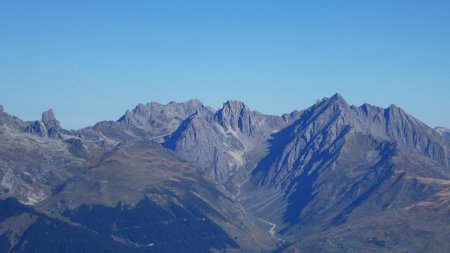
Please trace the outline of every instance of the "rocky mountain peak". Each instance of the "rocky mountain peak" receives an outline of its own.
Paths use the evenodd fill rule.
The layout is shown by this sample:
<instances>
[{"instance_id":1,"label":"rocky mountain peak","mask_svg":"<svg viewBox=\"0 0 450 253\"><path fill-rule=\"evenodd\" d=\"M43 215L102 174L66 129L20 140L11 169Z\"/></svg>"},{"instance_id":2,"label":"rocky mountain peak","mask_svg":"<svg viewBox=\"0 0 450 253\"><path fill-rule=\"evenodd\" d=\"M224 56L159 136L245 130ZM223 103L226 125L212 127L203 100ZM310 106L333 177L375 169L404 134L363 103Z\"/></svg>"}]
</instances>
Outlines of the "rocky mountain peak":
<instances>
[{"instance_id":1,"label":"rocky mountain peak","mask_svg":"<svg viewBox=\"0 0 450 253\"><path fill-rule=\"evenodd\" d=\"M390 112L395 113L401 114L406 113L405 111L396 105L395 104L391 104L390 106L385 109Z\"/></svg>"},{"instance_id":2,"label":"rocky mountain peak","mask_svg":"<svg viewBox=\"0 0 450 253\"><path fill-rule=\"evenodd\" d=\"M251 111L243 102L234 100L229 100L223 104L223 106L216 114L217 121L226 129L233 130L238 130L242 132L246 132L248 127L251 127L251 124L253 116Z\"/></svg>"},{"instance_id":3,"label":"rocky mountain peak","mask_svg":"<svg viewBox=\"0 0 450 253\"><path fill-rule=\"evenodd\" d=\"M247 106L241 101L235 100L227 100L223 105L222 109L223 111L232 112L239 112L243 110L249 110Z\"/></svg>"},{"instance_id":4,"label":"rocky mountain peak","mask_svg":"<svg viewBox=\"0 0 450 253\"><path fill-rule=\"evenodd\" d=\"M372 117L374 115L379 114L379 113L384 111L384 108L371 105L367 103L365 103L359 107L363 111L365 116L370 116Z\"/></svg>"},{"instance_id":5,"label":"rocky mountain peak","mask_svg":"<svg viewBox=\"0 0 450 253\"><path fill-rule=\"evenodd\" d=\"M50 109L42 113L42 117L41 119L42 123L44 123L47 128L48 129L53 128L57 129L61 129L60 123L56 118L52 109Z\"/></svg>"},{"instance_id":6,"label":"rocky mountain peak","mask_svg":"<svg viewBox=\"0 0 450 253\"><path fill-rule=\"evenodd\" d=\"M205 106L198 100L189 100L189 101L178 103L173 101L167 104L161 104L157 102L150 102L146 104L139 103L132 111L128 110L118 121L119 124L127 129L132 131L136 136L160 136L169 134L176 130L180 125L182 121L186 119L191 115L197 112L197 113L207 115L215 113L211 108Z\"/></svg>"},{"instance_id":7,"label":"rocky mountain peak","mask_svg":"<svg viewBox=\"0 0 450 253\"><path fill-rule=\"evenodd\" d=\"M331 100L340 101L342 101L346 103L345 99L342 97L340 93L335 93L334 95L330 97Z\"/></svg>"},{"instance_id":8,"label":"rocky mountain peak","mask_svg":"<svg viewBox=\"0 0 450 253\"><path fill-rule=\"evenodd\" d=\"M44 122L54 120L56 120L53 109L50 109L42 113L42 121Z\"/></svg>"},{"instance_id":9,"label":"rocky mountain peak","mask_svg":"<svg viewBox=\"0 0 450 253\"><path fill-rule=\"evenodd\" d=\"M141 103L140 103L133 109L133 113L142 114L144 114L147 110L148 104L147 106ZM126 111L129 112L129 110ZM159 103L158 105L160 105Z\"/></svg>"},{"instance_id":10,"label":"rocky mountain peak","mask_svg":"<svg viewBox=\"0 0 450 253\"><path fill-rule=\"evenodd\" d=\"M296 123L300 129L307 127L311 123L311 129L321 129L324 127L328 127L332 125L339 128L345 125L349 125L354 121L354 117L352 109L342 97L340 94L336 93L336 94L330 97L326 97L319 101L302 112L299 118Z\"/></svg>"},{"instance_id":11,"label":"rocky mountain peak","mask_svg":"<svg viewBox=\"0 0 450 253\"><path fill-rule=\"evenodd\" d=\"M0 113L3 113L4 111L4 109L2 105L0 105Z\"/></svg>"},{"instance_id":12,"label":"rocky mountain peak","mask_svg":"<svg viewBox=\"0 0 450 253\"><path fill-rule=\"evenodd\" d=\"M327 99L325 99L325 101L327 104L328 105L333 106L342 110L345 110L349 108L349 105L345 99L338 93L334 94L334 95Z\"/></svg>"},{"instance_id":13,"label":"rocky mountain peak","mask_svg":"<svg viewBox=\"0 0 450 253\"><path fill-rule=\"evenodd\" d=\"M317 101L314 105L308 108L302 113L303 117L302 118L311 122L315 121L324 123L330 120L334 121L339 118L340 124L347 124L351 121L353 121L352 108L339 93L337 93L330 97L325 97L321 100Z\"/></svg>"},{"instance_id":14,"label":"rocky mountain peak","mask_svg":"<svg viewBox=\"0 0 450 253\"><path fill-rule=\"evenodd\" d=\"M193 108L197 108L204 107L203 103L200 100L196 99L193 99L180 103L188 107ZM170 102L172 103L168 103L171 104L178 104L175 102Z\"/></svg>"},{"instance_id":15,"label":"rocky mountain peak","mask_svg":"<svg viewBox=\"0 0 450 253\"><path fill-rule=\"evenodd\" d=\"M166 104L161 104L157 102L150 102L145 105L140 103L133 111L135 113L160 113L171 114L176 113L183 114L184 118L190 115L196 111L206 111L208 107L206 107L198 100L192 99L194 100L189 100L184 102L180 102L180 103L172 101Z\"/></svg>"},{"instance_id":16,"label":"rocky mountain peak","mask_svg":"<svg viewBox=\"0 0 450 253\"><path fill-rule=\"evenodd\" d=\"M218 111L218 115L219 114L226 117L226 116L230 116L234 115L236 116L243 115L247 115L251 113L252 112L249 107L242 102L237 100L229 100L223 104L223 107Z\"/></svg>"}]
</instances>

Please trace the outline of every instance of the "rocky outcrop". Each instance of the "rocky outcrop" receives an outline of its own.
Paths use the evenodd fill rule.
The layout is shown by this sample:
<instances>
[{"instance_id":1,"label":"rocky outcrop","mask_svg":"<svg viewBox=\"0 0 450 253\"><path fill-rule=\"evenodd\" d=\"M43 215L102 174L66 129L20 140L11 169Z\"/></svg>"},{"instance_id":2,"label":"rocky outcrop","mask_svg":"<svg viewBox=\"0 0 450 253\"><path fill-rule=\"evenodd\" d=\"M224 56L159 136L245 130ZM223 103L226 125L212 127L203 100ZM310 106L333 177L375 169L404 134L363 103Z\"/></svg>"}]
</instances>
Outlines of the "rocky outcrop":
<instances>
[{"instance_id":1,"label":"rocky outcrop","mask_svg":"<svg viewBox=\"0 0 450 253\"><path fill-rule=\"evenodd\" d=\"M449 129L442 127L437 127L433 129L442 136L447 142L447 147L450 147L450 129Z\"/></svg>"},{"instance_id":2,"label":"rocky outcrop","mask_svg":"<svg viewBox=\"0 0 450 253\"><path fill-rule=\"evenodd\" d=\"M205 114L205 115L213 113L212 109L205 106L198 100L192 100L182 103L178 103L172 102L165 105L153 102L136 106L132 111L127 111L117 122L124 128L132 131L137 135L143 137L154 137L168 134L176 130L182 121L194 113Z\"/></svg>"},{"instance_id":3,"label":"rocky outcrop","mask_svg":"<svg viewBox=\"0 0 450 253\"><path fill-rule=\"evenodd\" d=\"M90 155L89 154L87 147L84 144L81 138L70 138L65 141L68 144L69 150L72 154L78 157L86 158Z\"/></svg>"},{"instance_id":4,"label":"rocky outcrop","mask_svg":"<svg viewBox=\"0 0 450 253\"><path fill-rule=\"evenodd\" d=\"M47 129L45 125L45 124L40 121L35 121L25 128L25 132L38 135L41 136L47 136Z\"/></svg>"},{"instance_id":5,"label":"rocky outcrop","mask_svg":"<svg viewBox=\"0 0 450 253\"><path fill-rule=\"evenodd\" d=\"M253 139L264 139L273 131L282 128L290 120L287 115L283 117L268 115L264 115L256 111L252 111L241 101L230 100L224 103L222 108L215 114L216 121L227 131L234 131Z\"/></svg>"},{"instance_id":6,"label":"rocky outcrop","mask_svg":"<svg viewBox=\"0 0 450 253\"><path fill-rule=\"evenodd\" d=\"M61 129L61 127L60 123L56 118L52 109L50 109L42 113L41 121L47 128L48 129L54 128L55 129Z\"/></svg>"},{"instance_id":7,"label":"rocky outcrop","mask_svg":"<svg viewBox=\"0 0 450 253\"><path fill-rule=\"evenodd\" d=\"M35 121L31 123L26 127L25 128L25 132L35 134L42 137L43 136L47 136L53 138L57 138L61 136L61 133L62 129L59 122L55 117L54 113L52 109L49 110L44 112L40 121Z\"/></svg>"},{"instance_id":8,"label":"rocky outcrop","mask_svg":"<svg viewBox=\"0 0 450 253\"><path fill-rule=\"evenodd\" d=\"M212 117L204 117L200 113L195 113L181 123L178 129L167 138L163 144L163 146L172 150L185 160L190 161L194 163L204 170L208 177L222 183L226 182L236 171L244 165L244 160L245 146L234 133L228 132L215 122Z\"/></svg>"}]
</instances>

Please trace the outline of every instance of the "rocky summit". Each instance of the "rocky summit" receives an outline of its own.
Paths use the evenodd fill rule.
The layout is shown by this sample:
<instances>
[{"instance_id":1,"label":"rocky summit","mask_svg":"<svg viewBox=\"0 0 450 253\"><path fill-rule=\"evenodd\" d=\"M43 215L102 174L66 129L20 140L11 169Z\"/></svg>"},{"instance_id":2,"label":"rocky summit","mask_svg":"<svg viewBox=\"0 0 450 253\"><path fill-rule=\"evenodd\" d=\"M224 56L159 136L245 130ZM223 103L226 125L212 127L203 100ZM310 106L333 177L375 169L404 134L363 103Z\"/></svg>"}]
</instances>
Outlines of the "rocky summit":
<instances>
[{"instance_id":1,"label":"rocky summit","mask_svg":"<svg viewBox=\"0 0 450 253\"><path fill-rule=\"evenodd\" d=\"M161 104L153 102L138 105L115 121L104 121L80 130L65 130L51 110L44 112L40 120L28 122L8 114L0 105L0 252L448 252L450 245L450 131L443 127L433 129L395 105L383 108L367 104L359 106L350 105L338 93L307 108L282 115L267 115L252 110L241 101L227 101L217 110L204 105L198 100L176 103Z\"/></svg>"}]
</instances>

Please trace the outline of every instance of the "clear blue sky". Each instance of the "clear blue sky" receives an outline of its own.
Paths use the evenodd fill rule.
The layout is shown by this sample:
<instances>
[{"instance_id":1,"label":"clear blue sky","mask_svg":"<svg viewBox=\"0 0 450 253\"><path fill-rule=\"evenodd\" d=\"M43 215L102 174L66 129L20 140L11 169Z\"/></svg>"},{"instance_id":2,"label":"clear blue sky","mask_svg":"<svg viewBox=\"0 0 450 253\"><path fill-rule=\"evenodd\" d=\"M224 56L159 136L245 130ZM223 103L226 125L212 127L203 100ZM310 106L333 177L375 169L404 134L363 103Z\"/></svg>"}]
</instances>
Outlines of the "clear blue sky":
<instances>
[{"instance_id":1,"label":"clear blue sky","mask_svg":"<svg viewBox=\"0 0 450 253\"><path fill-rule=\"evenodd\" d=\"M366 1L359 0L233 1L143 1L81 0L35 1L5 0L0 2L0 103L6 111L27 120L39 119L42 111L52 107L64 128L80 128L102 120L117 119L128 109L141 102L156 101L163 103L198 98L206 104L217 108L227 99L240 99L252 108L264 113L277 114L307 107L320 98L339 92L351 104L359 105L365 102L384 107L394 103L430 125L450 126L450 0L388 0Z\"/></svg>"}]
</instances>

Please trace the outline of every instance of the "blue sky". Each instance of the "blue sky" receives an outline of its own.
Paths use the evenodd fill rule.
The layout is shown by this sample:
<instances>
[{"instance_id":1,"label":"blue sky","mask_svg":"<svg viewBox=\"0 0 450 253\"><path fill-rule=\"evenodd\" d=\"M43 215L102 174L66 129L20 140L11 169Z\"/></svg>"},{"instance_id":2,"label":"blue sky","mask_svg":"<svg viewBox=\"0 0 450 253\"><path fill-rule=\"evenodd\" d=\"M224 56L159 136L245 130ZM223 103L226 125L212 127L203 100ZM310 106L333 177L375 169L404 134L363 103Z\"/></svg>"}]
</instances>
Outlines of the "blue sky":
<instances>
[{"instance_id":1,"label":"blue sky","mask_svg":"<svg viewBox=\"0 0 450 253\"><path fill-rule=\"evenodd\" d=\"M277 114L305 108L321 98L339 92L351 104L360 105L365 102L385 107L391 104L396 104L431 126L450 126L450 0L392 0L364 1L358 0L232 1L105 1L19 1L7 0L0 2L0 101L6 111L27 120L39 119L42 111L52 107L64 128L81 128L102 120L117 119L128 109L141 102L156 101L163 103L198 98L208 105L218 108L227 99L237 99L246 102L251 108L264 113Z\"/></svg>"}]
</instances>

